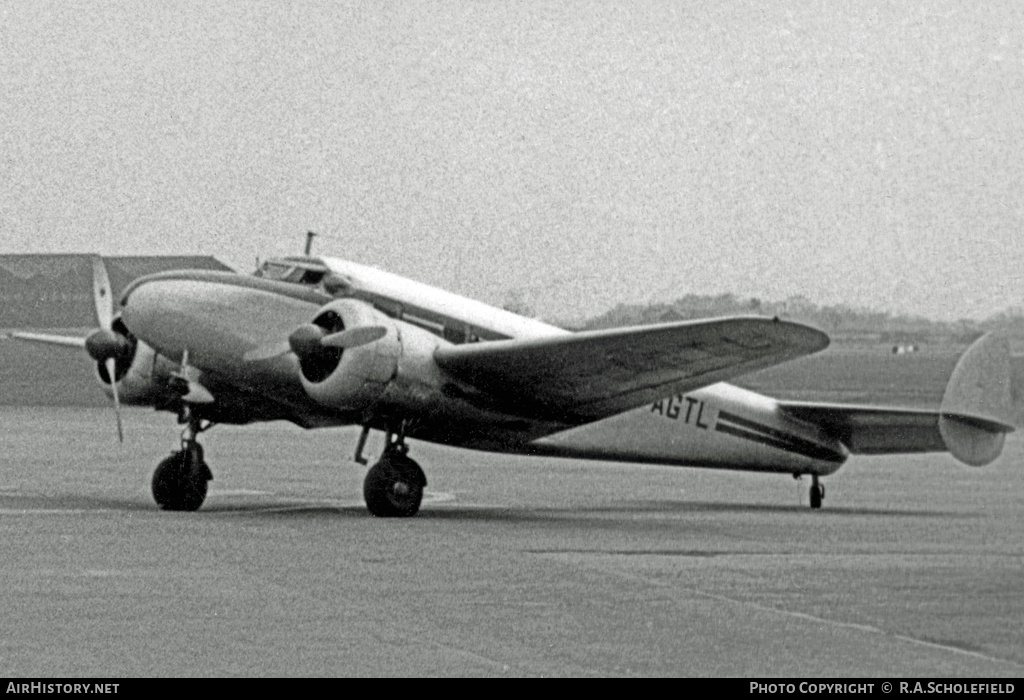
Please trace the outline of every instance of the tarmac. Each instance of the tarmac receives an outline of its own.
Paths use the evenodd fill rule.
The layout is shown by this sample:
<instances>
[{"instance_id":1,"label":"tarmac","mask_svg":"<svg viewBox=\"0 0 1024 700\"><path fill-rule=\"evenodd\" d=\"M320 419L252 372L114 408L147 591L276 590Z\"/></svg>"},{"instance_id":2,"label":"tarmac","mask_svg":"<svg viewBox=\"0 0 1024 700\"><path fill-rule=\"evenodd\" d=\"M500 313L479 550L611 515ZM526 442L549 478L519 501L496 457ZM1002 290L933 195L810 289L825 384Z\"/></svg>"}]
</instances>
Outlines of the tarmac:
<instances>
[{"instance_id":1,"label":"tarmac","mask_svg":"<svg viewBox=\"0 0 1024 700\"><path fill-rule=\"evenodd\" d=\"M412 443L412 453L430 480L421 513L408 520L375 519L366 513L360 493L365 467L352 462L356 430L305 431L289 425L217 426L202 438L214 477L206 504L196 513L163 513L152 503L148 481L157 462L177 446L179 428L171 415L133 409L125 412L126 443L117 445L112 411L100 408L0 407L0 434L5 442L0 472L0 675L17 677L290 676L663 676L842 678L1019 677L1024 673L1024 474L1024 437L1013 433L997 463L975 470L944 455L854 458L829 479L822 511L807 508L807 484L785 476L505 456ZM366 453L379 451L383 438L375 434Z\"/></svg>"}]
</instances>

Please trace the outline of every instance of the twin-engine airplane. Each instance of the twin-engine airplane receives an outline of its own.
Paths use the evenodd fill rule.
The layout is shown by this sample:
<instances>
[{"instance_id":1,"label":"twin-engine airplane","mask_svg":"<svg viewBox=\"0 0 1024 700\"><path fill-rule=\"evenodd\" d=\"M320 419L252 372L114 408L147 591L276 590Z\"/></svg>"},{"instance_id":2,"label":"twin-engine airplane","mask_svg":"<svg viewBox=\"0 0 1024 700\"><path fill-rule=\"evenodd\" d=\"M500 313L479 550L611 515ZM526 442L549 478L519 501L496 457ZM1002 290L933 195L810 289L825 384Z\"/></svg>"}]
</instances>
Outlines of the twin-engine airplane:
<instances>
[{"instance_id":1,"label":"twin-engine airplane","mask_svg":"<svg viewBox=\"0 0 1024 700\"><path fill-rule=\"evenodd\" d=\"M192 511L202 506L212 476L197 437L214 424L287 420L306 428L348 425L363 426L354 457L359 463L370 429L386 433L386 448L365 476L364 498L374 516L413 516L420 506L427 477L408 455L408 438L486 451L811 475L810 506L819 509L825 492L818 478L835 472L850 455L948 451L967 465L985 465L997 457L1013 424L1009 355L1005 341L985 335L958 361L939 411L780 401L727 384L722 381L822 350L830 342L824 333L797 323L759 317L736 317L574 333L375 269L339 259L304 256L267 261L254 275L204 271L171 271L138 278L123 293L120 316L114 316L109 279L100 257L94 258L94 294L100 328L85 339L18 333L17 338L83 346L97 363L97 376L114 402L121 434L120 404L147 405L175 413L184 427L181 449L158 464L151 484L156 503L163 509Z\"/></svg>"}]
</instances>

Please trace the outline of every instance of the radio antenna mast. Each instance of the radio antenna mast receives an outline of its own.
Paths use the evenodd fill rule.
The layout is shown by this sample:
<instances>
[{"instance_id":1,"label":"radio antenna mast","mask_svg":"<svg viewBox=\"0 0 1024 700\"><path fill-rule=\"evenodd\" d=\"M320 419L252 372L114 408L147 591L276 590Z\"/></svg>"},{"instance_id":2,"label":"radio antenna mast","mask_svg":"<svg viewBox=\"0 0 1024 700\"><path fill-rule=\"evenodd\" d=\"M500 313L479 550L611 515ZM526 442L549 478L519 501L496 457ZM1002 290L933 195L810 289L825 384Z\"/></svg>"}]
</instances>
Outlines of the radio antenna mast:
<instances>
[{"instance_id":1,"label":"radio antenna mast","mask_svg":"<svg viewBox=\"0 0 1024 700\"><path fill-rule=\"evenodd\" d=\"M304 254L307 256L311 255L312 246L313 240L317 235L314 231L307 231L306 237L305 250Z\"/></svg>"}]
</instances>

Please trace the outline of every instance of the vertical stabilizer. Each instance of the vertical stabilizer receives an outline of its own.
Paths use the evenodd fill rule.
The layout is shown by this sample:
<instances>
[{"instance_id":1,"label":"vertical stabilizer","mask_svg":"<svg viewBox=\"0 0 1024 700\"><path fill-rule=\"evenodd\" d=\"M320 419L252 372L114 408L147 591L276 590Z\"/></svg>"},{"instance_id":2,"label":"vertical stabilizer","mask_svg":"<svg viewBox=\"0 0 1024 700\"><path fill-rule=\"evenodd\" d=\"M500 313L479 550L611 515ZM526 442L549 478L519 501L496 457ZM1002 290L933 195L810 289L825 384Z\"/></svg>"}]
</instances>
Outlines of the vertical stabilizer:
<instances>
[{"instance_id":1,"label":"vertical stabilizer","mask_svg":"<svg viewBox=\"0 0 1024 700\"><path fill-rule=\"evenodd\" d=\"M1014 355L1010 357L1011 371L1011 401L1013 409L1013 425L1018 428L1024 427L1024 355Z\"/></svg>"},{"instance_id":2,"label":"vertical stabilizer","mask_svg":"<svg viewBox=\"0 0 1024 700\"><path fill-rule=\"evenodd\" d=\"M947 448L959 460L973 466L982 466L994 460L1001 452L1006 433L1011 432L1016 421L1011 379L1013 375L1008 345L1004 338L991 334L986 334L969 347L958 362L951 376L942 401L939 429Z\"/></svg>"}]
</instances>

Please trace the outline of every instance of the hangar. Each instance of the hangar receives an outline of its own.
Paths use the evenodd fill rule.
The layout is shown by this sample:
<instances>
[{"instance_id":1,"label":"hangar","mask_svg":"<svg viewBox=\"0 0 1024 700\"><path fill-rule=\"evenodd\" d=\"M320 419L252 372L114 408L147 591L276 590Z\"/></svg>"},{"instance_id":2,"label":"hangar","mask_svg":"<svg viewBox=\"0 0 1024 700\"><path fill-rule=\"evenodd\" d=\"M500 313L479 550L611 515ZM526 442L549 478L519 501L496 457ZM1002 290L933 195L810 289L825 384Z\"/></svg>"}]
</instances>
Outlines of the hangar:
<instances>
[{"instance_id":1,"label":"hangar","mask_svg":"<svg viewBox=\"0 0 1024 700\"><path fill-rule=\"evenodd\" d=\"M83 335L97 324L92 291L92 256L87 254L0 254L0 330L14 329L52 331ZM108 406L109 402L96 381L94 363L83 353L70 348L48 347L8 340L0 333L0 405ZM231 270L228 266L210 256L143 256L139 257L103 257L116 301L129 282L143 275L174 269Z\"/></svg>"},{"instance_id":2,"label":"hangar","mask_svg":"<svg viewBox=\"0 0 1024 700\"><path fill-rule=\"evenodd\" d=\"M92 296L92 256L85 254L9 254L0 256L0 328L81 328L94 326L96 322ZM179 269L230 270L226 265L209 256L142 256L138 257L104 257L115 299L130 282L141 276L166 270Z\"/></svg>"}]
</instances>

